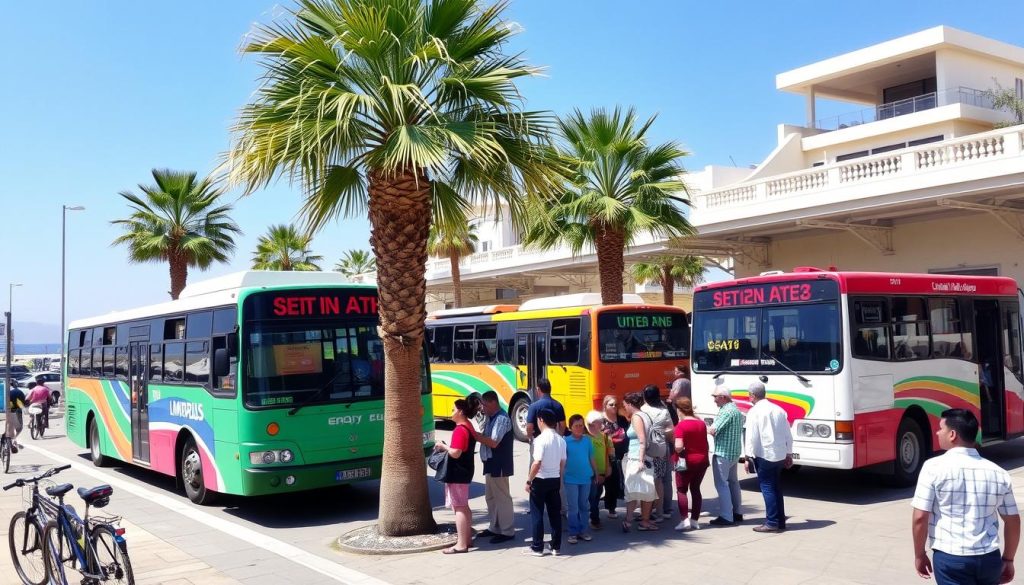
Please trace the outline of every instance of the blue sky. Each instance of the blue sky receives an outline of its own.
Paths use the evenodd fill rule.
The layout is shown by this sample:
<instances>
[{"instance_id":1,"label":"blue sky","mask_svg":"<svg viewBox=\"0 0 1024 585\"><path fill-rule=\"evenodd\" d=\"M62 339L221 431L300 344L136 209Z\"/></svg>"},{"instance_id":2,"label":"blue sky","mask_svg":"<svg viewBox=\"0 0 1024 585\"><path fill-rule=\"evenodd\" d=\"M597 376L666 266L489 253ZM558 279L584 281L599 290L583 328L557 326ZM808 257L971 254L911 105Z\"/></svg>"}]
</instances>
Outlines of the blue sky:
<instances>
[{"instance_id":1,"label":"blue sky","mask_svg":"<svg viewBox=\"0 0 1024 585\"><path fill-rule=\"evenodd\" d=\"M0 61L4 73L0 93L0 199L6 228L0 232L0 298L7 307L7 282L24 282L14 295L15 320L58 324L60 291L60 204L86 205L88 209L68 216L68 320L165 300L169 281L166 265L127 265L125 250L109 246L118 233L109 221L124 216L126 207L118 192L149 181L153 166L210 172L229 143L228 126L254 89L260 72L252 59L238 55L240 41L253 24L281 13L281 6L259 0L147 2L109 0L100 2L6 3L1 29L6 42ZM530 63L547 67L546 75L520 85L529 107L562 113L575 108L634 104L642 114L661 114L652 132L656 140L678 139L692 152L685 166L695 171L707 164L757 164L773 147L778 122L802 123L803 99L774 90L776 73L942 23L1022 46L1024 31L1019 25L1019 1L987 1L982 8L960 2L701 2L677 0L514 0L508 15L524 28L509 50L524 51ZM292 221L301 202L298 190L283 182L239 201L233 216L245 232L232 263L189 275L194 280L247 268L256 239L270 224ZM346 248L367 248L368 223L361 217L327 227L313 242L330 267ZM46 339L18 338L21 342L55 341Z\"/></svg>"}]
</instances>

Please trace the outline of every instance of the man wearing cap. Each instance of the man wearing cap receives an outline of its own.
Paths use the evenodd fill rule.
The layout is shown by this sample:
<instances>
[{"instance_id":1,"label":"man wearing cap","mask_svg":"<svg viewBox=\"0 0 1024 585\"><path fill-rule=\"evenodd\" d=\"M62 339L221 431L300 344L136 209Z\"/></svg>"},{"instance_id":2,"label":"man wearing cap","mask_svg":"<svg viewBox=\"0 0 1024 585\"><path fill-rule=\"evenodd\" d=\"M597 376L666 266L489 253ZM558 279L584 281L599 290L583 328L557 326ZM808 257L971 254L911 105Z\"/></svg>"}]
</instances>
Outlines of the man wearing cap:
<instances>
[{"instance_id":1,"label":"man wearing cap","mask_svg":"<svg viewBox=\"0 0 1024 585\"><path fill-rule=\"evenodd\" d=\"M752 405L747 414L746 423L747 432L745 449L748 459L752 457L754 461L754 466L765 503L766 516L764 524L753 528L754 532L767 533L782 532L786 527L786 520L780 476L782 469L791 467L793 463L792 453L793 443L788 417L782 408L766 399L766 388L761 382L755 381L748 386L749 399Z\"/></svg>"},{"instance_id":2,"label":"man wearing cap","mask_svg":"<svg viewBox=\"0 0 1024 585\"><path fill-rule=\"evenodd\" d=\"M717 385L712 395L720 411L707 431L714 439L714 452L712 460L712 470L719 502L719 516L709 522L712 526L730 526L743 520L743 516L739 513L741 502L741 490L738 482L737 465L742 450L743 417L732 400L729 391L722 385Z\"/></svg>"}]
</instances>

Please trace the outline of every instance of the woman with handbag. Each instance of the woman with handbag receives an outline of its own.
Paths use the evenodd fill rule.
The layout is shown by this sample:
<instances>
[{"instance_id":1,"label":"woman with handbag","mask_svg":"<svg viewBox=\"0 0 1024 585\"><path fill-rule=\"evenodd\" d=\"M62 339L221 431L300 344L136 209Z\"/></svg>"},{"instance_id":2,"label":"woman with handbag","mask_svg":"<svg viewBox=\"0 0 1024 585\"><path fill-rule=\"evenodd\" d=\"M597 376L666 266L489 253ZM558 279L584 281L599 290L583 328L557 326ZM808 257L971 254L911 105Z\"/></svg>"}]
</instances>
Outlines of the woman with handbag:
<instances>
[{"instance_id":1,"label":"woman with handbag","mask_svg":"<svg viewBox=\"0 0 1024 585\"><path fill-rule=\"evenodd\" d=\"M677 500L681 521L674 529L678 530L695 530L700 528L698 522L702 506L701 483L710 463L706 424L695 416L691 399L686 397L680 397L674 401L680 419L674 430L674 442L673 465L676 478ZM690 494L690 502L686 496L688 489ZM693 505L688 510L688 503Z\"/></svg>"},{"instance_id":2,"label":"woman with handbag","mask_svg":"<svg viewBox=\"0 0 1024 585\"><path fill-rule=\"evenodd\" d=\"M608 518L614 519L618 516L616 509L618 500L624 497L624 481L621 469L621 463L627 454L629 441L625 434L629 427L628 419L619 413L619 402L615 395L606 395L603 401L602 431L611 441L613 448L611 462L611 473L604 483L604 492L603 499Z\"/></svg>"},{"instance_id":3,"label":"woman with handbag","mask_svg":"<svg viewBox=\"0 0 1024 585\"><path fill-rule=\"evenodd\" d=\"M475 473L474 454L476 443L471 421L480 409L480 399L472 395L464 399L455 400L452 418L456 425L451 438L451 446L442 441L435 444L435 451L445 451L448 461L439 464L436 479L445 483L446 504L454 511L456 520L457 540L455 545L443 550L443 554L467 553L472 544L472 515L469 505L469 486Z\"/></svg>"},{"instance_id":4,"label":"woman with handbag","mask_svg":"<svg viewBox=\"0 0 1024 585\"><path fill-rule=\"evenodd\" d=\"M624 479L626 506L626 516L622 523L622 532L629 532L634 511L639 501L641 512L641 518L637 529L641 531L653 531L659 528L650 518L652 504L657 499L652 460L646 456L647 446L650 442L653 425L649 416L640 411L645 401L639 391L626 394L623 399L630 422L630 427L626 433L629 440L628 452L622 462L622 471Z\"/></svg>"}]
</instances>

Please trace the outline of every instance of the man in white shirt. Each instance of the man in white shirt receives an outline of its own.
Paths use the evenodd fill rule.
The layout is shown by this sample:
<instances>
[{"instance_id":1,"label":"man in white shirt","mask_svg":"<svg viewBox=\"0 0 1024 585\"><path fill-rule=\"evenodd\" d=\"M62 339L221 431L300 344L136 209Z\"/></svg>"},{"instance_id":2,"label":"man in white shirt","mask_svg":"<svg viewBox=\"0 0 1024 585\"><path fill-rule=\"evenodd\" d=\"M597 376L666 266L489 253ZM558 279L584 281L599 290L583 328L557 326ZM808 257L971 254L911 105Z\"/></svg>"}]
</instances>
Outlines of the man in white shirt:
<instances>
[{"instance_id":1,"label":"man in white shirt","mask_svg":"<svg viewBox=\"0 0 1024 585\"><path fill-rule=\"evenodd\" d=\"M543 409L536 416L542 433L532 441L532 460L525 489L529 493L533 538L531 546L526 552L535 556L543 556L549 552L544 546L544 513L546 507L551 531L550 554L556 556L560 554L562 530L561 501L561 478L564 472L567 455L566 444L563 438L554 431L558 423L557 417L553 410Z\"/></svg>"},{"instance_id":2,"label":"man in white shirt","mask_svg":"<svg viewBox=\"0 0 1024 585\"><path fill-rule=\"evenodd\" d=\"M1014 558L1020 537L1020 517L1013 493L1011 477L1007 471L980 456L974 447L980 424L973 413L964 409L950 409L941 413L937 437L944 454L925 461L920 473L914 497L911 504L914 509L912 524L916 570L921 577L928 578L933 570L938 585L984 585L1011 582L1014 576ZM1000 515L1004 521L1003 552L1000 556L998 529ZM934 557L929 561L926 548L926 541L930 542Z\"/></svg>"},{"instance_id":3,"label":"man in white shirt","mask_svg":"<svg viewBox=\"0 0 1024 585\"><path fill-rule=\"evenodd\" d=\"M749 399L753 405L747 413L745 451L748 458L753 458L754 466L765 503L766 516L765 523L752 529L757 533L777 533L786 529L786 518L780 477L782 469L791 467L793 462L792 455L793 440L787 415L781 407L767 400L765 386L760 382L752 382L748 388Z\"/></svg>"}]
</instances>

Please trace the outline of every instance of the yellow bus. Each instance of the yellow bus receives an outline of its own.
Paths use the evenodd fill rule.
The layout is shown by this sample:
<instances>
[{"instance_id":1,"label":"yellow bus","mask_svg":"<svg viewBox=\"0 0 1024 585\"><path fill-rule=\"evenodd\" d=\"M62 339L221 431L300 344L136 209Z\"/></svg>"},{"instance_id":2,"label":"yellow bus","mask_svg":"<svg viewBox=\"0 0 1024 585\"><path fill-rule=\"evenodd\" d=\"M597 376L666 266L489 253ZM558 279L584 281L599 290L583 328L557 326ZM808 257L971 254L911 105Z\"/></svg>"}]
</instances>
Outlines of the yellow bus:
<instances>
[{"instance_id":1,"label":"yellow bus","mask_svg":"<svg viewBox=\"0 0 1024 585\"><path fill-rule=\"evenodd\" d=\"M637 295L626 295L628 304L601 306L599 294L586 293L529 300L521 305L497 305L444 310L433 313L427 320L426 333L433 391L434 417L449 419L455 399L493 389L512 418L515 437L526 440L526 416L538 380L546 378L551 381L553 397L564 405L567 416L600 408L605 395L621 396L651 383L665 389L677 364L688 365L690 336L687 315L681 308L647 303Z\"/></svg>"}]
</instances>

